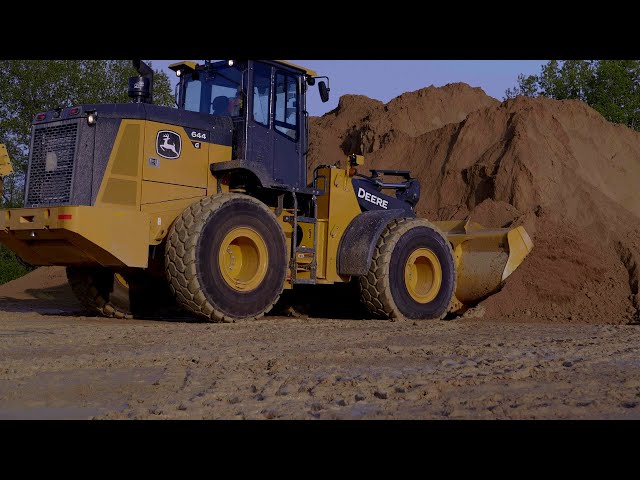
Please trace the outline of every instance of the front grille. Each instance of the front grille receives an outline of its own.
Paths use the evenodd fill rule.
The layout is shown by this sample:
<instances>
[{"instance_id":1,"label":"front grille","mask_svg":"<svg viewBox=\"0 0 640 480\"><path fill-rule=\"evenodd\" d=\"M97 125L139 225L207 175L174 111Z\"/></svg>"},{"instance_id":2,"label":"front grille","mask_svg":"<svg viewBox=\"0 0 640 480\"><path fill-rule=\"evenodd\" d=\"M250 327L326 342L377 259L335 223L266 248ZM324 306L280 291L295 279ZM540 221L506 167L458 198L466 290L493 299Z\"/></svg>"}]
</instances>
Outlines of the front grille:
<instances>
[{"instance_id":1,"label":"front grille","mask_svg":"<svg viewBox=\"0 0 640 480\"><path fill-rule=\"evenodd\" d=\"M30 207L48 206L68 204L71 198L73 174L75 160L76 142L78 131L78 120L71 123L67 123L50 126L39 127L34 130L27 186L27 194L25 206Z\"/></svg>"}]
</instances>

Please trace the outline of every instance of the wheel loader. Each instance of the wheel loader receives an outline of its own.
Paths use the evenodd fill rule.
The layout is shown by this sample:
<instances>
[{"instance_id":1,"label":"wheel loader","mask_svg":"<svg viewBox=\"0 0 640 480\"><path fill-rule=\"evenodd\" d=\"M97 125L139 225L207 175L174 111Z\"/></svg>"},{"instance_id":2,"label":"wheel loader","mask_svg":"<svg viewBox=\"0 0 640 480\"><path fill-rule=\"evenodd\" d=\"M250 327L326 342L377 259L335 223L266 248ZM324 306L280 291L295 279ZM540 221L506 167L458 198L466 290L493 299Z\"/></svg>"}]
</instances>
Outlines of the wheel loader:
<instances>
[{"instance_id":1,"label":"wheel loader","mask_svg":"<svg viewBox=\"0 0 640 480\"><path fill-rule=\"evenodd\" d=\"M329 79L309 69L283 61L230 60L174 63L170 67L180 79L176 88L176 109L153 105L153 71L142 61L133 61L138 74L129 80L130 104L85 104L38 113L33 122L24 208L0 210L0 241L30 264L66 266L70 286L84 306L108 317L131 318L169 299L194 316L208 321L227 322L259 318L271 310L285 289L301 286L353 282L358 285L362 301L374 317L397 319L437 319L462 310L497 291L534 247L524 228L488 230L469 220L432 222L416 216L421 184L408 171L378 170L363 173L364 157L357 155L328 159L307 178L309 130L306 96L316 84L322 101L329 100Z\"/></svg>"}]
</instances>

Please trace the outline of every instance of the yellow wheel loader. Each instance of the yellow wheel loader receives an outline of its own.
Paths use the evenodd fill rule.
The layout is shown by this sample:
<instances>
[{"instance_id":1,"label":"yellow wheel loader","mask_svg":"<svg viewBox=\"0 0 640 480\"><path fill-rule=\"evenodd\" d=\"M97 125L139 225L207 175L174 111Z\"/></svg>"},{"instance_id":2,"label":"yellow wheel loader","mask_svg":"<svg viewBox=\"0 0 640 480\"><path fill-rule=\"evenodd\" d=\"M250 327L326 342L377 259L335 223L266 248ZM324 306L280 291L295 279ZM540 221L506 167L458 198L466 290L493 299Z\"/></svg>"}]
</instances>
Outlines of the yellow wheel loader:
<instances>
[{"instance_id":1,"label":"yellow wheel loader","mask_svg":"<svg viewBox=\"0 0 640 480\"><path fill-rule=\"evenodd\" d=\"M328 79L306 68L281 61L230 60L217 62L182 62L169 66L179 78L176 94L177 109L153 105L153 71L142 62L133 61L139 75L129 80L130 104L80 105L38 113L33 124L24 208L0 210L0 241L32 265L66 265L69 282L82 304L100 314L122 318L140 315L169 300L201 319L226 322L257 318L270 311L284 290L303 284L359 283L362 301L374 316L386 318L433 319L461 310L496 291L533 248L524 228L488 230L468 221L430 222L415 215L420 192L420 184L408 171L374 170L366 174L358 172L365 160L359 155L327 160L307 179L308 121L306 94L316 83L323 102L329 98Z\"/></svg>"}]
</instances>

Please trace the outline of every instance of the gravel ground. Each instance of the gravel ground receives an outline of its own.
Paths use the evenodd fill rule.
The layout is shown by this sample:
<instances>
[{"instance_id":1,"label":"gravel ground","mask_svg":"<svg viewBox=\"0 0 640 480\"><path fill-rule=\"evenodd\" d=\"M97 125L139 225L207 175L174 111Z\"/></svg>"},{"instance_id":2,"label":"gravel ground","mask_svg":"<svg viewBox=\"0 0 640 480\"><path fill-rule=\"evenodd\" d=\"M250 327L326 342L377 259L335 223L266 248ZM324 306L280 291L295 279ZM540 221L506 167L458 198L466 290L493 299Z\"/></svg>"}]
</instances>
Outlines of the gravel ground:
<instances>
[{"instance_id":1,"label":"gravel ground","mask_svg":"<svg viewBox=\"0 0 640 480\"><path fill-rule=\"evenodd\" d=\"M209 324L174 321L124 321L82 316L72 309L61 309L53 301L3 301L0 308L0 419L87 419L277 419L493 419L640 418L640 333L639 326L512 323L498 324L470 319L422 322L401 322L274 317L241 324Z\"/></svg>"}]
</instances>

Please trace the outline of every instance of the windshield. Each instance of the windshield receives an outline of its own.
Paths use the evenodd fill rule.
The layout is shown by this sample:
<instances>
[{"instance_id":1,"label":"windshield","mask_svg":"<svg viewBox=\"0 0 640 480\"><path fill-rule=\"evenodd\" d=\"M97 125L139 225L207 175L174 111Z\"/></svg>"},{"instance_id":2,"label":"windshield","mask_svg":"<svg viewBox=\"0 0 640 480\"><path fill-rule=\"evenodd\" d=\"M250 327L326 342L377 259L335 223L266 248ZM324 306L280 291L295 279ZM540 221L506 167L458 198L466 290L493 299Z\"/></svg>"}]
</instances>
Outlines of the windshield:
<instances>
[{"instance_id":1,"label":"windshield","mask_svg":"<svg viewBox=\"0 0 640 480\"><path fill-rule=\"evenodd\" d=\"M185 84L183 108L186 110L217 115L237 117L243 114L243 103L241 87L242 73L237 67L222 67L207 72L203 71L194 72L190 75L185 77Z\"/></svg>"}]
</instances>

